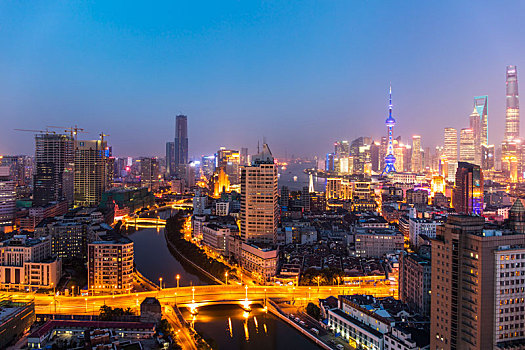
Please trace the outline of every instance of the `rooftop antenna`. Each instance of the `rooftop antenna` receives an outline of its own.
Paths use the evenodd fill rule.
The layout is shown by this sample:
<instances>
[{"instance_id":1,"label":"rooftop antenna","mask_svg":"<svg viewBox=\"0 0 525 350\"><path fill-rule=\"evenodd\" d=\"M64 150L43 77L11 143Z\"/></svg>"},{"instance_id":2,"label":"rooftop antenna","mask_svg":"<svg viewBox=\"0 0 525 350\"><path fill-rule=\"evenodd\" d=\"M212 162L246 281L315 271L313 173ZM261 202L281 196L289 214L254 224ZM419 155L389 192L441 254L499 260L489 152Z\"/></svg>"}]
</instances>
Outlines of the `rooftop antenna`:
<instances>
[{"instance_id":1,"label":"rooftop antenna","mask_svg":"<svg viewBox=\"0 0 525 350\"><path fill-rule=\"evenodd\" d=\"M257 148L257 154L261 153L260 152L260 142L258 139Z\"/></svg>"}]
</instances>

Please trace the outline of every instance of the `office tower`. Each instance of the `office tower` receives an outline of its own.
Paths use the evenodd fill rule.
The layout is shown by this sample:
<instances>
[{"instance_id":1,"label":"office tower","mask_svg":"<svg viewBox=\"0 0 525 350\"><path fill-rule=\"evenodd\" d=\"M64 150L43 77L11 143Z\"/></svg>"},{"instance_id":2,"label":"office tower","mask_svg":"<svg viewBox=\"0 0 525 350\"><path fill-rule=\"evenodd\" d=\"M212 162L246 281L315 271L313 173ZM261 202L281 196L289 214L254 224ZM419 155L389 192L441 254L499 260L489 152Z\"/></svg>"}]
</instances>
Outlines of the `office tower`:
<instances>
[{"instance_id":1,"label":"office tower","mask_svg":"<svg viewBox=\"0 0 525 350\"><path fill-rule=\"evenodd\" d=\"M132 290L133 281L134 243L129 238L121 236L117 234L106 234L102 239L88 244L88 288L92 293L97 292L128 292Z\"/></svg>"},{"instance_id":2,"label":"office tower","mask_svg":"<svg viewBox=\"0 0 525 350\"><path fill-rule=\"evenodd\" d=\"M175 173L175 143L173 142L167 142L166 145L166 171L168 175L174 175Z\"/></svg>"},{"instance_id":3,"label":"office tower","mask_svg":"<svg viewBox=\"0 0 525 350\"><path fill-rule=\"evenodd\" d=\"M412 172L416 173L420 173L422 170L422 162L421 141L421 137L417 135L414 135L412 139L412 147L411 164L411 168Z\"/></svg>"},{"instance_id":4,"label":"office tower","mask_svg":"<svg viewBox=\"0 0 525 350\"><path fill-rule=\"evenodd\" d=\"M371 166L371 170L375 172L379 172L381 168L381 160L380 156L381 152L380 150L381 146L379 141L374 141L370 146L370 154Z\"/></svg>"},{"instance_id":5,"label":"office tower","mask_svg":"<svg viewBox=\"0 0 525 350\"><path fill-rule=\"evenodd\" d=\"M474 107L479 115L480 127L480 145L488 145L488 98L487 94L482 96L476 96L474 99Z\"/></svg>"},{"instance_id":6,"label":"office tower","mask_svg":"<svg viewBox=\"0 0 525 350\"><path fill-rule=\"evenodd\" d=\"M74 190L74 202L76 206L97 206L100 202L103 193L106 189L106 142L99 140L92 140L88 141L76 141L75 155Z\"/></svg>"},{"instance_id":7,"label":"office tower","mask_svg":"<svg viewBox=\"0 0 525 350\"><path fill-rule=\"evenodd\" d=\"M300 196L301 203L301 207L302 207L304 211L308 212L311 210L310 201L310 194L309 187L305 186L302 189Z\"/></svg>"},{"instance_id":8,"label":"office tower","mask_svg":"<svg viewBox=\"0 0 525 350\"><path fill-rule=\"evenodd\" d=\"M241 239L247 243L275 243L278 220L278 187L277 168L274 163L274 159L268 145L264 144L261 152L253 157L251 165L243 167L241 171Z\"/></svg>"},{"instance_id":9,"label":"office tower","mask_svg":"<svg viewBox=\"0 0 525 350\"><path fill-rule=\"evenodd\" d=\"M16 194L15 187L16 183L10 179L9 167L5 166L0 166L0 226L7 225L11 225L15 216L16 208Z\"/></svg>"},{"instance_id":10,"label":"office tower","mask_svg":"<svg viewBox=\"0 0 525 350\"><path fill-rule=\"evenodd\" d=\"M229 178L230 184L239 184L240 178L240 151L222 148L215 154L216 168L223 168Z\"/></svg>"},{"instance_id":11,"label":"office tower","mask_svg":"<svg viewBox=\"0 0 525 350\"><path fill-rule=\"evenodd\" d=\"M485 218L476 216L449 215L445 226L438 226L436 238L432 240L432 262L431 283L432 287L431 310L431 349L514 349L524 342L522 320L524 295L521 281L515 269L525 263L524 247L525 243L525 235L484 227Z\"/></svg>"},{"instance_id":12,"label":"office tower","mask_svg":"<svg viewBox=\"0 0 525 350\"><path fill-rule=\"evenodd\" d=\"M286 186L281 186L280 199L280 205L286 207L290 206L289 205L290 197L289 188Z\"/></svg>"},{"instance_id":13,"label":"office tower","mask_svg":"<svg viewBox=\"0 0 525 350\"><path fill-rule=\"evenodd\" d=\"M213 155L211 156L203 156L201 159L201 167L202 175L209 179L213 174L215 170L215 156Z\"/></svg>"},{"instance_id":14,"label":"office tower","mask_svg":"<svg viewBox=\"0 0 525 350\"><path fill-rule=\"evenodd\" d=\"M350 154L350 146L348 141L338 141L334 143L334 150L335 156L339 158L348 157Z\"/></svg>"},{"instance_id":15,"label":"office tower","mask_svg":"<svg viewBox=\"0 0 525 350\"><path fill-rule=\"evenodd\" d=\"M525 208L523 204L521 199L517 198L513 204L509 211L509 225L512 230L519 233L525 233Z\"/></svg>"},{"instance_id":16,"label":"office tower","mask_svg":"<svg viewBox=\"0 0 525 350\"><path fill-rule=\"evenodd\" d=\"M462 160L465 161L469 161L475 164L481 165L481 156L482 152L481 147L481 133L482 133L480 117L475 107L469 118L470 124L469 128L472 132L472 139L473 144L472 148L473 148L474 157L472 161L468 160ZM461 140L460 143L461 146ZM461 147L460 150L461 153Z\"/></svg>"},{"instance_id":17,"label":"office tower","mask_svg":"<svg viewBox=\"0 0 525 350\"><path fill-rule=\"evenodd\" d=\"M465 128L460 130L460 139L459 160L462 162L467 162L477 164L475 161L475 144L474 133L472 129L468 128Z\"/></svg>"},{"instance_id":18,"label":"office tower","mask_svg":"<svg viewBox=\"0 0 525 350\"><path fill-rule=\"evenodd\" d=\"M147 187L150 191L154 191L158 190L159 186L159 168L158 159L155 157L151 158L149 157L145 157L140 159L140 168L141 166L140 173L141 183L140 183L142 187Z\"/></svg>"},{"instance_id":19,"label":"office tower","mask_svg":"<svg viewBox=\"0 0 525 350\"><path fill-rule=\"evenodd\" d=\"M74 152L74 141L70 136L55 134L37 134L35 137L35 162L34 185L33 204L36 206L44 206L51 202L60 201L65 199L71 204L73 201L73 174Z\"/></svg>"},{"instance_id":20,"label":"office tower","mask_svg":"<svg viewBox=\"0 0 525 350\"><path fill-rule=\"evenodd\" d=\"M241 148L240 155L240 165L248 165L249 163L248 148Z\"/></svg>"},{"instance_id":21,"label":"office tower","mask_svg":"<svg viewBox=\"0 0 525 350\"><path fill-rule=\"evenodd\" d=\"M520 148L519 140L514 139L512 140L503 140L501 147L501 169L506 177L512 182L515 183L518 181L518 172L519 166L520 156L519 152Z\"/></svg>"},{"instance_id":22,"label":"office tower","mask_svg":"<svg viewBox=\"0 0 525 350\"><path fill-rule=\"evenodd\" d=\"M187 121L187 116L183 115L177 115L176 118L176 128L175 132L174 153L174 161L176 166L182 165L186 165L189 161L188 156L188 144Z\"/></svg>"},{"instance_id":23,"label":"office tower","mask_svg":"<svg viewBox=\"0 0 525 350\"><path fill-rule=\"evenodd\" d=\"M335 158L333 153L327 153L326 158L325 166L325 170L328 172L334 171L335 169L335 162L334 158Z\"/></svg>"},{"instance_id":24,"label":"office tower","mask_svg":"<svg viewBox=\"0 0 525 350\"><path fill-rule=\"evenodd\" d=\"M453 194L453 207L457 213L481 215L483 211L483 174L480 166L474 164L463 162L459 162L456 174L456 183Z\"/></svg>"},{"instance_id":25,"label":"office tower","mask_svg":"<svg viewBox=\"0 0 525 350\"><path fill-rule=\"evenodd\" d=\"M394 155L393 140L393 128L396 122L392 115L392 102L391 87L390 85L389 96L389 115L385 122L388 129L388 139L387 154L385 157L385 166L382 174L388 174L396 171L395 165L396 159Z\"/></svg>"},{"instance_id":26,"label":"office tower","mask_svg":"<svg viewBox=\"0 0 525 350\"><path fill-rule=\"evenodd\" d=\"M520 137L519 103L518 85L517 74L517 67L510 65L506 67L506 113L505 136L505 140L509 141L517 139Z\"/></svg>"},{"instance_id":27,"label":"office tower","mask_svg":"<svg viewBox=\"0 0 525 350\"><path fill-rule=\"evenodd\" d=\"M430 257L411 253L401 252L399 258L399 298L405 303L414 311L424 316L430 316L431 284L431 264Z\"/></svg>"},{"instance_id":28,"label":"office tower","mask_svg":"<svg viewBox=\"0 0 525 350\"><path fill-rule=\"evenodd\" d=\"M495 146L493 145L483 145L481 146L482 154L481 160L482 164L482 169L485 170L490 170L494 169L495 163Z\"/></svg>"},{"instance_id":29,"label":"office tower","mask_svg":"<svg viewBox=\"0 0 525 350\"><path fill-rule=\"evenodd\" d=\"M456 129L448 127L444 129L444 147L443 152L448 162L448 169L447 180L452 183L455 179L455 174L457 166L458 156L458 134Z\"/></svg>"}]
</instances>

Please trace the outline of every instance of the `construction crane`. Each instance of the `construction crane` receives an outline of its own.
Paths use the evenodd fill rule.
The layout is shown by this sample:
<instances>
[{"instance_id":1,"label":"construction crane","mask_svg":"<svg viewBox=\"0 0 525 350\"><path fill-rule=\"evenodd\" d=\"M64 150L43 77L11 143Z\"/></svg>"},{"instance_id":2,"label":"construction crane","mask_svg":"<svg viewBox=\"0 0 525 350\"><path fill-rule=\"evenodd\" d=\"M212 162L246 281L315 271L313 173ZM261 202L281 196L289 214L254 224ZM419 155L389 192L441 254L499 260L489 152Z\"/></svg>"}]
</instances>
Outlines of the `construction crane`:
<instances>
[{"instance_id":1,"label":"construction crane","mask_svg":"<svg viewBox=\"0 0 525 350\"><path fill-rule=\"evenodd\" d=\"M65 133L66 132L70 132L71 136L72 139L77 140L77 134L80 133L88 133L82 128L78 128L77 124L73 127L69 127L55 126L46 126L49 128L63 129Z\"/></svg>"},{"instance_id":2,"label":"construction crane","mask_svg":"<svg viewBox=\"0 0 525 350\"><path fill-rule=\"evenodd\" d=\"M56 134L56 132L47 130L40 130L24 129L13 129L16 131L30 132L39 133L43 133L50 134L48 133Z\"/></svg>"},{"instance_id":3,"label":"construction crane","mask_svg":"<svg viewBox=\"0 0 525 350\"><path fill-rule=\"evenodd\" d=\"M98 135L101 137L101 143L102 145L104 141L104 137L109 136L111 135L107 134L104 134L104 132L102 132Z\"/></svg>"}]
</instances>

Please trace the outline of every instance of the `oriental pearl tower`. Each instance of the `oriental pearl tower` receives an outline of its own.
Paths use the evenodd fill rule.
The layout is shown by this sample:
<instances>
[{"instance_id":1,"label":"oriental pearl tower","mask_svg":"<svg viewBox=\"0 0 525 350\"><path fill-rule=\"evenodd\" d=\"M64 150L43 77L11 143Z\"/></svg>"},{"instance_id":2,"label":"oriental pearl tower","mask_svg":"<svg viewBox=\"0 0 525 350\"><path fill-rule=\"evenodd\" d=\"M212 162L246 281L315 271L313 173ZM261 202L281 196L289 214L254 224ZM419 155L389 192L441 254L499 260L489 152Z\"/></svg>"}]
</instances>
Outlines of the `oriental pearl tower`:
<instances>
[{"instance_id":1,"label":"oriental pearl tower","mask_svg":"<svg viewBox=\"0 0 525 350\"><path fill-rule=\"evenodd\" d=\"M387 154L385 158L385 167L382 173L382 175L391 173L396 171L395 167L395 163L396 159L394 155L393 144L393 128L396 122L392 115L392 96L391 87L390 85L389 94L389 115L385 122L388 129L388 139Z\"/></svg>"}]
</instances>

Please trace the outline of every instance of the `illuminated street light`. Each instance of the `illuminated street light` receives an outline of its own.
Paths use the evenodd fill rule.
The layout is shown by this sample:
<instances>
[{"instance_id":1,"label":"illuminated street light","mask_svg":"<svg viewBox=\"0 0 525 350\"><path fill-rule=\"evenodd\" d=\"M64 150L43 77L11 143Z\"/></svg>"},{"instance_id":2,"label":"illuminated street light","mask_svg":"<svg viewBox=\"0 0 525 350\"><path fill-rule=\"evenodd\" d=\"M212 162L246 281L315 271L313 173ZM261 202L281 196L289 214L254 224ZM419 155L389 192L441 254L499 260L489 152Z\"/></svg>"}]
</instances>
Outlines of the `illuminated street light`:
<instances>
[{"instance_id":1,"label":"illuminated street light","mask_svg":"<svg viewBox=\"0 0 525 350\"><path fill-rule=\"evenodd\" d=\"M227 286L228 282L228 272L225 272L225 283Z\"/></svg>"},{"instance_id":2,"label":"illuminated street light","mask_svg":"<svg viewBox=\"0 0 525 350\"><path fill-rule=\"evenodd\" d=\"M177 285L177 290L179 288L179 284L180 276L179 274L176 275Z\"/></svg>"},{"instance_id":3,"label":"illuminated street light","mask_svg":"<svg viewBox=\"0 0 525 350\"><path fill-rule=\"evenodd\" d=\"M162 282L163 278L161 277L160 276L159 281L160 290L162 290Z\"/></svg>"}]
</instances>

